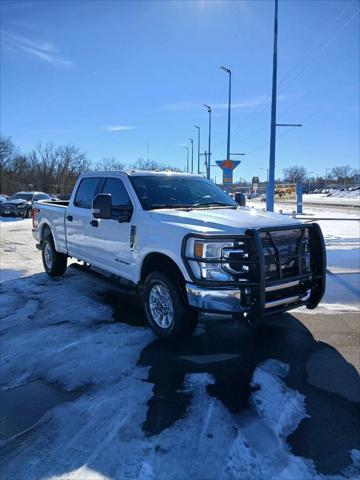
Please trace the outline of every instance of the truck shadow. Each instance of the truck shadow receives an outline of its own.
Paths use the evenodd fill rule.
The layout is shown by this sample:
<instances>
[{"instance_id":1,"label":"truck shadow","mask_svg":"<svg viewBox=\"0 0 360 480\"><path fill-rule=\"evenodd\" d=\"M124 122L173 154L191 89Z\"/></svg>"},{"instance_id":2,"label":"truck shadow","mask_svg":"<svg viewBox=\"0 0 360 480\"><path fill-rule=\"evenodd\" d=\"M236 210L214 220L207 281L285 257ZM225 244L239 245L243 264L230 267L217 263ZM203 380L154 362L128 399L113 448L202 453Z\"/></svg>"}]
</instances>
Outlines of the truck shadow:
<instances>
[{"instance_id":1,"label":"truck shadow","mask_svg":"<svg viewBox=\"0 0 360 480\"><path fill-rule=\"evenodd\" d=\"M200 334L191 337L180 343L170 345L156 339L142 351L138 364L150 367L148 381L154 385L152 398L148 402L147 417L142 427L147 435L156 435L184 416L185 412L191 401L191 394L184 389L185 376L194 373L207 373L212 375L215 382L207 387L208 393L220 400L231 413L238 414L250 409L249 399L254 387L250 386L254 371L261 361L276 359L289 365L289 373L284 380L287 386L305 395L306 410L309 418L304 419L296 430L286 439L294 454L313 460L319 472L326 474L337 474L351 463L350 450L360 448L360 417L359 413L360 397L360 381L356 370L331 346L315 340L308 329L291 314L283 314L251 330L246 326L221 319L202 322ZM321 373L321 381L317 381L317 376L313 372L322 371L323 363L331 358L331 368L326 369L326 374Z\"/></svg>"}]
</instances>

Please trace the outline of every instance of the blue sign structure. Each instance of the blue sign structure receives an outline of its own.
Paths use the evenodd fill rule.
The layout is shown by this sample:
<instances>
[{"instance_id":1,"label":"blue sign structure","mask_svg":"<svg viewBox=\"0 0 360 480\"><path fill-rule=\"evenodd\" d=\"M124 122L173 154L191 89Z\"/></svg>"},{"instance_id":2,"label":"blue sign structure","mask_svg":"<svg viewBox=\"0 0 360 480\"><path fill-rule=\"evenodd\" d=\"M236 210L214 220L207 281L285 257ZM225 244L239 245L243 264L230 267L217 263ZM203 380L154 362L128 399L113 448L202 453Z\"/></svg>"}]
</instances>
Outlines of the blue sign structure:
<instances>
[{"instance_id":1,"label":"blue sign structure","mask_svg":"<svg viewBox=\"0 0 360 480\"><path fill-rule=\"evenodd\" d=\"M223 173L223 184L227 192L230 190L230 187L233 183L233 170L242 162L238 161L228 160L223 160L221 161L216 161L216 164L222 169Z\"/></svg>"},{"instance_id":2,"label":"blue sign structure","mask_svg":"<svg viewBox=\"0 0 360 480\"><path fill-rule=\"evenodd\" d=\"M297 214L302 214L303 212L303 204L302 200L303 200L302 196L303 192L302 184L300 182L296 184L296 189L297 207Z\"/></svg>"}]
</instances>

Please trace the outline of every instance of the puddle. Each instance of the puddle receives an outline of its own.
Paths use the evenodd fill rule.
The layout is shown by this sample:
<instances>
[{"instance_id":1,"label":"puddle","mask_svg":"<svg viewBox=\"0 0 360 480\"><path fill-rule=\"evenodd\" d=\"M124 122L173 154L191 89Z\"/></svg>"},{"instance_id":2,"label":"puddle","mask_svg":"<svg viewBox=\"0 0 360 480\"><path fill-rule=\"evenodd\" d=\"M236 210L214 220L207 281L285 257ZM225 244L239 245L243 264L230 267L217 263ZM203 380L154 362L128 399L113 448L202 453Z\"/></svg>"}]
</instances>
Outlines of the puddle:
<instances>
[{"instance_id":1,"label":"puddle","mask_svg":"<svg viewBox=\"0 0 360 480\"><path fill-rule=\"evenodd\" d=\"M106 291L99 294L99 299L111 307L113 311L113 315L112 316L115 321L138 327L148 327L148 323L139 296L134 294L128 294L113 290L111 291Z\"/></svg>"},{"instance_id":2,"label":"puddle","mask_svg":"<svg viewBox=\"0 0 360 480\"><path fill-rule=\"evenodd\" d=\"M66 391L55 385L51 385L41 381L35 381L10 389L0 388L0 404L1 408L0 429L0 439L3 441L12 437L25 431L37 423L40 418L48 411L56 406L76 399L84 392L82 391Z\"/></svg>"}]
</instances>

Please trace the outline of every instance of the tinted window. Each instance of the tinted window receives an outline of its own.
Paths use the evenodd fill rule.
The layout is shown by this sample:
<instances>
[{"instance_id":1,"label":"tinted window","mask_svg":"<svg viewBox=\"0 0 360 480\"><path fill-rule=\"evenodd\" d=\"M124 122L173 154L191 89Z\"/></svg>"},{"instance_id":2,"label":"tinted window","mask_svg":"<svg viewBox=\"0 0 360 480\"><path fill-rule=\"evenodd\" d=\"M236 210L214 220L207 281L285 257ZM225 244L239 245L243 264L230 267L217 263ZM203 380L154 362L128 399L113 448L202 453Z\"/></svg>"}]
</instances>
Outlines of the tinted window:
<instances>
[{"instance_id":1,"label":"tinted window","mask_svg":"<svg viewBox=\"0 0 360 480\"><path fill-rule=\"evenodd\" d=\"M50 196L46 194L37 194L39 195L35 195L34 200L37 201L37 200L50 199Z\"/></svg>"},{"instance_id":2,"label":"tinted window","mask_svg":"<svg viewBox=\"0 0 360 480\"><path fill-rule=\"evenodd\" d=\"M12 195L9 200L22 199L22 200L31 201L33 197L33 194L31 193L17 193L13 195Z\"/></svg>"},{"instance_id":3,"label":"tinted window","mask_svg":"<svg viewBox=\"0 0 360 480\"><path fill-rule=\"evenodd\" d=\"M74 202L75 207L84 208L90 209L92 205L92 202L94 198L99 192L100 185L101 179L94 177L90 177L82 180L78 188Z\"/></svg>"},{"instance_id":4,"label":"tinted window","mask_svg":"<svg viewBox=\"0 0 360 480\"><path fill-rule=\"evenodd\" d=\"M104 186L101 193L111 194L112 198L112 214L113 218L117 217L121 208L125 205L131 206L131 202L125 187L123 183L120 179L112 178L107 178L105 182Z\"/></svg>"}]
</instances>

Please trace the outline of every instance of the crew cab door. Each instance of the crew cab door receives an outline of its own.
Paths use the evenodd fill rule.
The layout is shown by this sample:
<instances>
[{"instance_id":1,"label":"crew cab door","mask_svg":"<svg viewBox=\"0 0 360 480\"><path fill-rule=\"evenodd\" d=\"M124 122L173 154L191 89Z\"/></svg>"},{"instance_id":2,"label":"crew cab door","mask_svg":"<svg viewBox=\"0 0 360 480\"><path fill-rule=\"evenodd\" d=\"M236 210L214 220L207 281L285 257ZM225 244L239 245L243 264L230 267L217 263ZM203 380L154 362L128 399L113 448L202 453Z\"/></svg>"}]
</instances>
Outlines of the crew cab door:
<instances>
[{"instance_id":1,"label":"crew cab door","mask_svg":"<svg viewBox=\"0 0 360 480\"><path fill-rule=\"evenodd\" d=\"M89 241L89 237L90 223L92 219L92 203L95 196L100 193L104 178L94 176L90 176L82 179L75 194L74 200L69 206L66 212L65 221L67 245L67 249L70 256L83 261L91 262L93 247Z\"/></svg>"},{"instance_id":2,"label":"crew cab door","mask_svg":"<svg viewBox=\"0 0 360 480\"><path fill-rule=\"evenodd\" d=\"M132 261L132 255L130 247L131 226L132 212L133 209L131 201L123 181L119 178L111 177L106 177L100 193L111 194L112 206L111 219L94 219L90 222L89 241L94 262L99 265L107 271L118 275L128 279L132 279L131 265Z\"/></svg>"}]
</instances>

